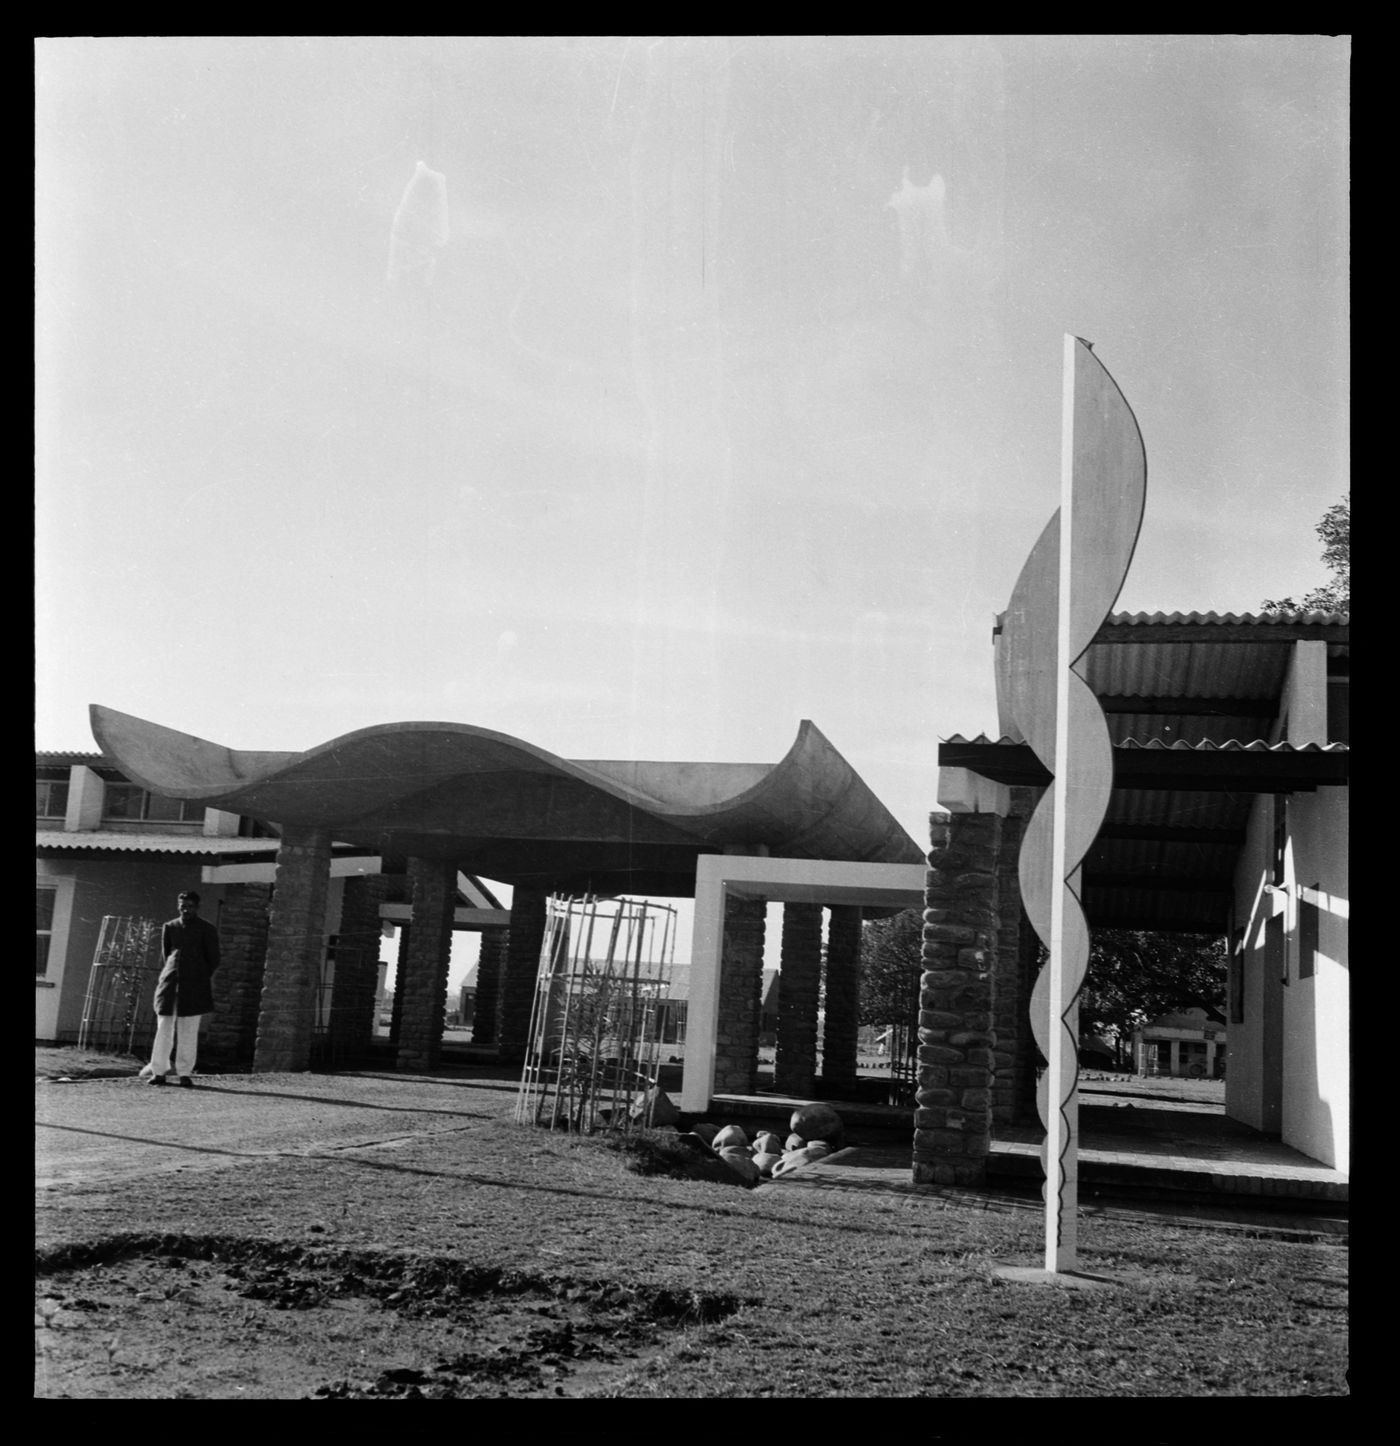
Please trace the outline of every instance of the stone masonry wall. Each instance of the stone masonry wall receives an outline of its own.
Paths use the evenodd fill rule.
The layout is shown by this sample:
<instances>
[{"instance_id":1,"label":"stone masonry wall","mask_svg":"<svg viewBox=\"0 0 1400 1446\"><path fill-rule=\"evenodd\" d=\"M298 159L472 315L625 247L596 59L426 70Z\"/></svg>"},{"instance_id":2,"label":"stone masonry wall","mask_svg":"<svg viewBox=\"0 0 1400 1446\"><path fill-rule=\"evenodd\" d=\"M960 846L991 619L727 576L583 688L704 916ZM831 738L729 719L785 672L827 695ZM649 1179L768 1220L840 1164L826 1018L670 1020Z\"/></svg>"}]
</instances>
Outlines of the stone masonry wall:
<instances>
[{"instance_id":1,"label":"stone masonry wall","mask_svg":"<svg viewBox=\"0 0 1400 1446\"><path fill-rule=\"evenodd\" d=\"M812 1094L817 1064L817 1018L820 986L822 910L820 905L788 902L783 905L781 947L781 978L774 1085L778 1090L804 1096Z\"/></svg>"},{"instance_id":2,"label":"stone masonry wall","mask_svg":"<svg viewBox=\"0 0 1400 1446\"><path fill-rule=\"evenodd\" d=\"M446 1010L453 916L456 902L456 864L410 857L409 874L412 885L412 924L409 933L407 967L397 986L402 999L397 1054L397 1069L413 1071L431 1071L439 1064Z\"/></svg>"},{"instance_id":3,"label":"stone masonry wall","mask_svg":"<svg viewBox=\"0 0 1400 1446\"><path fill-rule=\"evenodd\" d=\"M473 1044L492 1044L498 1039L502 980L508 956L509 942L509 930L504 927L491 927L481 930L475 1006L472 1040Z\"/></svg>"},{"instance_id":4,"label":"stone masonry wall","mask_svg":"<svg viewBox=\"0 0 1400 1446\"><path fill-rule=\"evenodd\" d=\"M269 930L269 913L272 890L271 884L245 883L226 886L218 916L221 965L212 978L216 1011L204 1021L200 1042L200 1060L210 1066L231 1066L253 1060Z\"/></svg>"},{"instance_id":5,"label":"stone masonry wall","mask_svg":"<svg viewBox=\"0 0 1400 1446\"><path fill-rule=\"evenodd\" d=\"M992 996L993 1028L997 1039L993 1054L992 1117L995 1124L1010 1124L1018 1117L1017 1096L1017 1060L1024 1057L1023 1040L1029 1035L1028 998L1021 995L1019 961L1023 913L1021 909L1018 870L1023 820L1013 816L1002 820L997 867L997 883L999 912Z\"/></svg>"},{"instance_id":6,"label":"stone masonry wall","mask_svg":"<svg viewBox=\"0 0 1400 1446\"><path fill-rule=\"evenodd\" d=\"M390 1042L397 1047L399 1041L404 997L403 982L407 975L409 964L412 923L403 923L398 927L395 954L394 985L390 1008ZM411 905L411 891L408 901Z\"/></svg>"},{"instance_id":7,"label":"stone masonry wall","mask_svg":"<svg viewBox=\"0 0 1400 1446\"><path fill-rule=\"evenodd\" d=\"M1037 1083L1041 1061L1039 1052L1030 1028L1029 1008L1031 996L1040 967L1040 941L1023 910L1021 910L1017 953L1014 961L1016 985L1022 1028L1014 1044L1012 1078L1014 1117L1017 1122L1038 1120Z\"/></svg>"},{"instance_id":8,"label":"stone masonry wall","mask_svg":"<svg viewBox=\"0 0 1400 1446\"><path fill-rule=\"evenodd\" d=\"M315 1000L324 948L331 842L326 830L286 826L279 849L253 1067L258 1072L302 1071L309 1067Z\"/></svg>"},{"instance_id":9,"label":"stone masonry wall","mask_svg":"<svg viewBox=\"0 0 1400 1446\"><path fill-rule=\"evenodd\" d=\"M998 1051L1011 1054L1010 1066L1001 1082L1010 1090L1011 1120L1018 1122L1038 1121L1036 1095L1039 1055L1030 1027L1030 1000L1039 967L1040 941L1022 907L1016 868L1008 862L1011 893L1003 882L1001 897L1001 926L1003 933L998 952L997 1006L999 1017L1005 1015L1010 1022L1004 1040L999 1031ZM1041 787L1011 789L1011 815L1004 823L1002 851L1017 859L1030 818L1044 791ZM1014 937L1007 937L1008 930L1014 930Z\"/></svg>"},{"instance_id":10,"label":"stone masonry wall","mask_svg":"<svg viewBox=\"0 0 1400 1446\"><path fill-rule=\"evenodd\" d=\"M513 894L506 965L501 985L498 1043L502 1062L518 1063L524 1060L528 1044L528 1035L545 930L548 896L544 891L515 887Z\"/></svg>"},{"instance_id":11,"label":"stone masonry wall","mask_svg":"<svg viewBox=\"0 0 1400 1446\"><path fill-rule=\"evenodd\" d=\"M822 1074L829 1094L855 1088L857 1077L859 1002L859 957L862 923L861 908L853 905L837 905L830 908L828 920Z\"/></svg>"},{"instance_id":12,"label":"stone masonry wall","mask_svg":"<svg viewBox=\"0 0 1400 1446\"><path fill-rule=\"evenodd\" d=\"M765 899L726 895L719 989L719 1006L714 1083L715 1093L753 1094L757 1083L758 1039L761 1016L763 959L766 906Z\"/></svg>"},{"instance_id":13,"label":"stone masonry wall","mask_svg":"<svg viewBox=\"0 0 1400 1446\"><path fill-rule=\"evenodd\" d=\"M388 891L388 882L381 874L346 878L343 890L340 927L337 940L327 1048L332 1061L341 1062L361 1058L369 1053L373 1032L381 933L379 908Z\"/></svg>"},{"instance_id":14,"label":"stone masonry wall","mask_svg":"<svg viewBox=\"0 0 1400 1446\"><path fill-rule=\"evenodd\" d=\"M964 1186L982 1182L990 1146L995 1039L992 984L996 961L999 887L998 872L1002 819L992 814L933 815L925 895L914 1148L914 1182Z\"/></svg>"}]
</instances>

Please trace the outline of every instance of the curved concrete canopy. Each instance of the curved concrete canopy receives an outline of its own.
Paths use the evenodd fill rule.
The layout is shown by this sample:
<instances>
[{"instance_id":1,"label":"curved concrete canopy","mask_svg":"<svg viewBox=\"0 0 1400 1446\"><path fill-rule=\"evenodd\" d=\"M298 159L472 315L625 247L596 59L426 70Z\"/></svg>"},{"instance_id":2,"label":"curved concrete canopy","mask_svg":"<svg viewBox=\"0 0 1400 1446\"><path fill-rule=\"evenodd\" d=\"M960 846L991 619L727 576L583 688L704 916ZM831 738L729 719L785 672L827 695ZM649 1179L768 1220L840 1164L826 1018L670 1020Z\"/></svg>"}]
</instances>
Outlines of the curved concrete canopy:
<instances>
[{"instance_id":1,"label":"curved concrete canopy","mask_svg":"<svg viewBox=\"0 0 1400 1446\"><path fill-rule=\"evenodd\" d=\"M504 882L570 892L692 895L696 857L732 846L764 847L776 857L920 864L924 854L855 771L811 722L805 720L785 758L772 765L565 760L520 739L472 725L422 722L383 725L352 732L302 753L236 751L95 704L90 723L99 747L141 786L165 796L185 798L274 823L328 828L336 839L389 854L451 860L462 870Z\"/></svg>"}]
</instances>

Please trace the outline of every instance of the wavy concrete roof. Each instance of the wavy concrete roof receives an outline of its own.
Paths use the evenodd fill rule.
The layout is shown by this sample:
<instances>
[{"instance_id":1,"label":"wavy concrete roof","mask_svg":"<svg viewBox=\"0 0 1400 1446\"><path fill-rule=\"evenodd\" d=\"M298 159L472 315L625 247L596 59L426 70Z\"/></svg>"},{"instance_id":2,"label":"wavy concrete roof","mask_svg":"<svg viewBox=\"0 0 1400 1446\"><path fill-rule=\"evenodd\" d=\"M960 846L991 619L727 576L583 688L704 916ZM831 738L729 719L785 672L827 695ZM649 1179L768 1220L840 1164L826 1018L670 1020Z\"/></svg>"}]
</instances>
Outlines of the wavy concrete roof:
<instances>
[{"instance_id":1,"label":"wavy concrete roof","mask_svg":"<svg viewBox=\"0 0 1400 1446\"><path fill-rule=\"evenodd\" d=\"M765 846L773 856L919 864L925 855L849 764L810 721L803 721L785 758L773 765L566 760L509 735L461 723L407 722L357 730L302 753L237 751L94 704L90 720L97 743L136 783L164 796L193 799L265 821L326 827L340 840L385 852L450 860L466 871L506 882L565 891L628 892L683 896L693 894L695 857L731 846Z\"/></svg>"}]
</instances>

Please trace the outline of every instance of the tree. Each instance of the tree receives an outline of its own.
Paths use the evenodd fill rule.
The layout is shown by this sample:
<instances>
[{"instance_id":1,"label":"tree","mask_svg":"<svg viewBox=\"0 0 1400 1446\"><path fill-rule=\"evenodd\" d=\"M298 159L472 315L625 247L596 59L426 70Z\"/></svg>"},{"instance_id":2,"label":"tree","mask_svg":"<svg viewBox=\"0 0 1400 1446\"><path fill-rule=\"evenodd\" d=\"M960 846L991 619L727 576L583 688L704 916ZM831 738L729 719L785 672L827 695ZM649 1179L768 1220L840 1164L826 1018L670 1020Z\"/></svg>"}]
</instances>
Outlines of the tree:
<instances>
[{"instance_id":1,"label":"tree","mask_svg":"<svg viewBox=\"0 0 1400 1446\"><path fill-rule=\"evenodd\" d=\"M1327 510L1315 529L1323 544L1322 560L1332 574L1331 582L1304 595L1301 599L1287 598L1264 601L1259 608L1262 613L1271 614L1299 611L1317 611L1340 612L1349 610L1349 536L1350 532L1349 499L1349 495Z\"/></svg>"},{"instance_id":2,"label":"tree","mask_svg":"<svg viewBox=\"0 0 1400 1446\"><path fill-rule=\"evenodd\" d=\"M919 983L922 970L921 955L923 921L920 910L909 909L885 919L867 921L862 930L860 957L859 1023L863 1025L912 1024L917 1016Z\"/></svg>"},{"instance_id":3,"label":"tree","mask_svg":"<svg viewBox=\"0 0 1400 1446\"><path fill-rule=\"evenodd\" d=\"M1122 1064L1122 1044L1135 1028L1161 1015L1198 1007L1222 1018L1229 970L1224 937L1122 930L1095 930L1092 935L1090 962L1079 999L1081 1035L1101 1035L1115 1040Z\"/></svg>"}]
</instances>

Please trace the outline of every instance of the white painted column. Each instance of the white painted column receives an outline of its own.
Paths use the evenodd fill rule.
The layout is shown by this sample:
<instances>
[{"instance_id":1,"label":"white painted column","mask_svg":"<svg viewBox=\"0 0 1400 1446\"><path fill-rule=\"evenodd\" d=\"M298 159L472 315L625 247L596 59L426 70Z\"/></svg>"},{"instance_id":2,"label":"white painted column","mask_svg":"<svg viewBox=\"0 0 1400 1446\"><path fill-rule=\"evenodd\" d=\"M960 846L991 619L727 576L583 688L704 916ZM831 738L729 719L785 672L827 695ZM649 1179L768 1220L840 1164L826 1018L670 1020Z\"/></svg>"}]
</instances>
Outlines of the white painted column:
<instances>
[{"instance_id":1,"label":"white painted column","mask_svg":"<svg viewBox=\"0 0 1400 1446\"><path fill-rule=\"evenodd\" d=\"M68 832L97 830L100 826L105 798L105 783L94 770L83 765L74 765L70 767L68 800L63 829Z\"/></svg>"},{"instance_id":2,"label":"white painted column","mask_svg":"<svg viewBox=\"0 0 1400 1446\"><path fill-rule=\"evenodd\" d=\"M723 944L726 891L721 875L723 855L702 855L697 861L690 980L681 1099L681 1109L691 1114L703 1114L708 1108L713 1089L716 1060L721 962Z\"/></svg>"}]
</instances>

